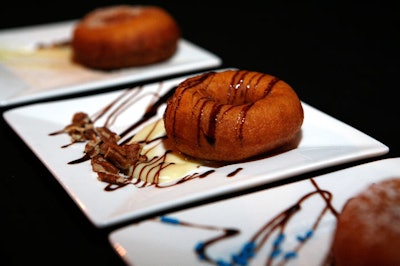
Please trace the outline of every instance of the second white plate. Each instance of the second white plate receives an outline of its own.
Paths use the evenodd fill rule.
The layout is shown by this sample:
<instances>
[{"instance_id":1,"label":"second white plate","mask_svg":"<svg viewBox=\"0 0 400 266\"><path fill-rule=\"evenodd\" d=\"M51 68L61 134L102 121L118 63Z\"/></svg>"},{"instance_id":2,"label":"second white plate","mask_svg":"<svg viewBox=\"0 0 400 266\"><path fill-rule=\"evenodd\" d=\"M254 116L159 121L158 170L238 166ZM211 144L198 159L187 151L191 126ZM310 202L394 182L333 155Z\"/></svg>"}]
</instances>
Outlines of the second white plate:
<instances>
[{"instance_id":1,"label":"second white plate","mask_svg":"<svg viewBox=\"0 0 400 266\"><path fill-rule=\"evenodd\" d=\"M102 227L133 218L137 218L192 202L203 200L215 196L253 187L307 172L339 164L384 154L388 152L388 147L371 137L346 124L319 111L305 103L303 105L305 115L301 139L297 148L260 160L229 165L219 168L213 173L204 178L197 178L172 187L162 188L152 187L140 188L129 185L111 192L105 190L106 184L97 180L97 176L92 170L89 162L71 165L67 163L83 156L84 144L79 143L63 149L60 147L70 142L69 135L49 136L49 133L63 129L71 120L73 114L79 111L93 114L101 110L122 94L122 90L113 92L73 99L31 105L8 110L3 115L8 123L50 171L95 226ZM141 90L135 89L131 92L140 91L137 99L129 108L119 115L111 129L115 132L120 133L139 119L153 100L154 94L163 94L188 77L182 77L144 86ZM160 108L156 118L162 118L164 108ZM232 177L228 175L238 169L243 169ZM105 120L98 120L99 127Z\"/></svg>"}]
</instances>

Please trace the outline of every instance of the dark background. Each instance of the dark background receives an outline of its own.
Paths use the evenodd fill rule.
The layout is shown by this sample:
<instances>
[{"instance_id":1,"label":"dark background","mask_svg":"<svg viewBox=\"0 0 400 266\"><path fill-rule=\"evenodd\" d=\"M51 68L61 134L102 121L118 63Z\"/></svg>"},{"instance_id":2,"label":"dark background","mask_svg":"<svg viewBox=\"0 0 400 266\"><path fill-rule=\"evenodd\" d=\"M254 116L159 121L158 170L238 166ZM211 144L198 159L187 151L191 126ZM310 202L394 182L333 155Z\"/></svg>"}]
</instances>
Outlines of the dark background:
<instances>
[{"instance_id":1,"label":"dark background","mask_svg":"<svg viewBox=\"0 0 400 266\"><path fill-rule=\"evenodd\" d=\"M78 3L66 1L54 1L50 3L30 2L23 4L15 1L0 9L0 29L77 19L97 7L116 4L152 4L164 7L175 17L181 27L184 38L218 55L223 61L222 67L232 67L263 72L275 75L292 85L304 102L362 131L387 145L390 149L388 154L371 160L400 156L399 99L397 95L399 90L399 30L398 23L399 11L393 4L380 1L373 4L285 4L268 1L247 1L222 3L215 1L134 1L126 2L104 1L82 1ZM44 166L2 119L0 129L3 154L0 184L0 220L2 224L0 258L9 265L23 265L32 263L66 265L78 264L105 265L123 265L122 261L113 250L107 239L109 231L114 228L98 229L91 224ZM356 162L302 176L297 178L307 177L361 163Z\"/></svg>"}]
</instances>

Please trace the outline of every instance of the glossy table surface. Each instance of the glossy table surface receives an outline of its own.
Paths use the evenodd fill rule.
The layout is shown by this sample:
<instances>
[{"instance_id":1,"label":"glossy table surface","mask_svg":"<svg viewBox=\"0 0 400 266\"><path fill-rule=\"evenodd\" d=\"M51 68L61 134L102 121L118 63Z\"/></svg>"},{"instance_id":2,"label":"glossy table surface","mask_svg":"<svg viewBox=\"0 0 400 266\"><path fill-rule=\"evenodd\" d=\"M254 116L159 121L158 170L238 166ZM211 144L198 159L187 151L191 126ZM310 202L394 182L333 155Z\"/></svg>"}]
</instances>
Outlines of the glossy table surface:
<instances>
[{"instance_id":1,"label":"glossy table surface","mask_svg":"<svg viewBox=\"0 0 400 266\"><path fill-rule=\"evenodd\" d=\"M278 76L293 86L303 101L371 136L389 147L389 153L382 156L313 172L297 178L305 178L373 160L400 156L399 102L398 97L399 86L398 77L399 73L398 30L396 23L399 13L393 6L381 4L337 5L309 5L299 4L289 5L248 1L237 4L232 3L224 5L209 1L164 3L160 1L141 1L145 3L160 5L170 11L180 24L184 38L218 55L223 61L222 67L232 67L269 73ZM92 225L48 170L6 123L3 118L0 124L0 136L3 149L0 199L2 232L0 257L11 265L26 265L32 263L63 265L125 265L108 242L108 233L122 224L100 230ZM92 1L78 5L65 2L55 2L41 6L33 2L25 5L14 3L0 10L0 29L9 29L25 26L77 19L94 8L117 3L110 1ZM2 107L3 112L17 106Z\"/></svg>"}]
</instances>

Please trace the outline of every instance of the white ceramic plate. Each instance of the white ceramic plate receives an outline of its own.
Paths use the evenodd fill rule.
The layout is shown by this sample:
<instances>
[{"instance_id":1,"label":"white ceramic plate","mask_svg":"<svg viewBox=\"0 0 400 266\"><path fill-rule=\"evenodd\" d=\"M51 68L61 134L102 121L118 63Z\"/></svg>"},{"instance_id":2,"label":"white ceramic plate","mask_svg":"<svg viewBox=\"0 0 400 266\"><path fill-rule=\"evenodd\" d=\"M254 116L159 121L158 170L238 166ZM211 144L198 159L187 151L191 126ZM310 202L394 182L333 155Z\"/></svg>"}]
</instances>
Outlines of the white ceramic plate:
<instances>
[{"instance_id":1,"label":"white ceramic plate","mask_svg":"<svg viewBox=\"0 0 400 266\"><path fill-rule=\"evenodd\" d=\"M173 224L161 222L159 217L123 227L112 232L109 237L111 244L127 264L139 266L148 265L211 265L197 259L194 248L199 244L218 236L223 232L221 229L231 228L239 230L239 234L209 246L207 251L211 258L229 262L232 254L238 254L244 245L259 231L268 232L261 228L290 207L295 205L300 198L317 189L309 179L269 189L169 214L163 217L164 221L177 222ZM336 224L336 217L329 211L324 215L318 227L312 231L311 237L303 243L300 251L294 252L294 247L301 243L297 238L304 239L315 222L323 207L328 206L320 194L316 193L301 204L301 210L291 218L284 228L285 238L280 247L282 253L277 253L271 265L277 265L285 255L291 257L285 265L322 265L328 254L332 237ZM331 205L340 212L346 200L374 182L393 177L400 177L400 158L391 158L361 165L313 178L321 190L326 190L333 194ZM265 265L277 236L276 229L262 247L255 257L250 259L246 265ZM195 226L184 226L179 222L186 222ZM200 228L200 226L215 227L211 229Z\"/></svg>"},{"instance_id":2,"label":"white ceramic plate","mask_svg":"<svg viewBox=\"0 0 400 266\"><path fill-rule=\"evenodd\" d=\"M314 170L356 160L380 155L388 152L388 147L367 135L319 111L303 102L305 118L302 128L302 136L298 147L271 157L255 161L230 165L216 169L215 173L203 178L196 178L178 185L166 188L127 186L111 192L104 191L107 184L97 181L97 176L91 169L90 162L71 165L66 163L82 157L84 144L80 143L62 149L61 146L70 143L69 135L49 136L49 133L62 129L69 124L74 113L81 111L91 114L96 113L120 95L123 91L115 91L107 93L47 103L39 103L12 109L5 112L4 117L7 122L53 174L81 209L96 226L102 227L129 219L141 217L160 211L215 196L252 187ZM146 85L130 92L140 91L140 100L131 105L129 109L120 114L111 129L119 134L141 117L145 109L154 99L152 93L163 94L188 77L186 76ZM161 106L155 119L162 117L165 106ZM239 168L244 168L233 177L227 176ZM99 120L98 126L102 125L103 120ZM201 167L198 172L203 172Z\"/></svg>"},{"instance_id":3,"label":"white ceramic plate","mask_svg":"<svg viewBox=\"0 0 400 266\"><path fill-rule=\"evenodd\" d=\"M108 86L141 81L176 74L214 67L218 67L221 63L220 58L208 51L184 39L180 39L177 53L167 61L142 67L135 67L106 72L89 69L72 63L70 59L71 47L53 50L34 50L38 44L52 44L69 40L76 21L67 21L58 23L34 26L0 31L0 106L4 106L61 95L100 89Z\"/></svg>"}]
</instances>

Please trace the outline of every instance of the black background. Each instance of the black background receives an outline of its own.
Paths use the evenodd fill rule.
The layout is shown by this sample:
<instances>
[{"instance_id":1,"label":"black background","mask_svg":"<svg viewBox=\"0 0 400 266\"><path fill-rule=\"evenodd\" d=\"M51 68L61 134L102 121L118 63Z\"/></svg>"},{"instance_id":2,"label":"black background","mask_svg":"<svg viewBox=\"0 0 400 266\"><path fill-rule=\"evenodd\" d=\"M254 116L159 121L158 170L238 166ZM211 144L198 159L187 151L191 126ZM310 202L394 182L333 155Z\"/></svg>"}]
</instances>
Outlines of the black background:
<instances>
[{"instance_id":1,"label":"black background","mask_svg":"<svg viewBox=\"0 0 400 266\"><path fill-rule=\"evenodd\" d=\"M218 55L223 61L222 67L232 67L263 72L275 75L292 85L303 101L375 138L388 146L391 150L386 155L315 172L297 178L308 177L372 160L400 156L399 101L397 96L399 89L398 23L399 11L392 4L384 2L361 4L287 4L265 1L218 2L214 1L134 1L126 2L104 1L80 1L80 3L65 1L54 1L50 3L31 1L23 4L15 1L0 9L0 29L4 29L80 18L86 13L97 7L116 4L152 4L164 7L175 17L181 27L184 38ZM64 265L82 264L101 265L124 265L122 261L113 250L107 238L109 231L115 228L98 229L91 224L46 168L2 119L1 124L2 162L0 183L1 259L11 265L23 265L32 263Z\"/></svg>"}]
</instances>

